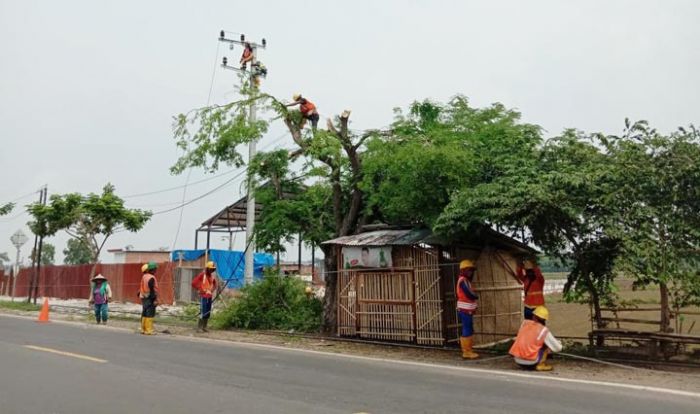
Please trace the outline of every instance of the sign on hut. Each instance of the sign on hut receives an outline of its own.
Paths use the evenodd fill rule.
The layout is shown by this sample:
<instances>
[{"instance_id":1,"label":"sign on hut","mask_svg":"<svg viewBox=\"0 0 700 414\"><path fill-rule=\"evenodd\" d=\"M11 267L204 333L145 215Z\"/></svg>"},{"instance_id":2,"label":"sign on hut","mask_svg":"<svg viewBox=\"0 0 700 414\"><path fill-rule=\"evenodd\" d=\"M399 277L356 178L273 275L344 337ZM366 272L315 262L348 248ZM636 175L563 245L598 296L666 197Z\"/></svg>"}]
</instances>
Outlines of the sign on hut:
<instances>
[{"instance_id":1,"label":"sign on hut","mask_svg":"<svg viewBox=\"0 0 700 414\"><path fill-rule=\"evenodd\" d=\"M477 269L474 284L479 296L479 308L474 318L475 344L492 343L515 336L522 320L522 286L514 276L517 260L537 252L523 243L483 226L463 240L444 242L425 229L393 230L376 230L329 240L322 244L335 246L338 259L337 304L337 335L379 340L409 342L425 345L443 346L459 339L459 325L456 310L455 288L458 276L458 266L461 259L476 260Z\"/></svg>"}]
</instances>

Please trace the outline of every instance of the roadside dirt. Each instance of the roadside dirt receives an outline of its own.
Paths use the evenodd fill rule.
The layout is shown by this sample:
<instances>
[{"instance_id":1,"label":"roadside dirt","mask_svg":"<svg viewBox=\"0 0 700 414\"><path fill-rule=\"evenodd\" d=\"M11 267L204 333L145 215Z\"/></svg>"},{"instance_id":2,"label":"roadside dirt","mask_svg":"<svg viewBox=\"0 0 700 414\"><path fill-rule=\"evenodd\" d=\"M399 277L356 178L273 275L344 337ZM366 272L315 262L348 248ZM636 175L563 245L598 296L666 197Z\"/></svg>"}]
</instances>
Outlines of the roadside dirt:
<instances>
[{"instance_id":1,"label":"roadside dirt","mask_svg":"<svg viewBox=\"0 0 700 414\"><path fill-rule=\"evenodd\" d=\"M508 371L520 371L509 356L483 352L480 360L466 361L461 359L459 351L455 349L423 349L381 344L381 345L339 341L330 338L298 336L291 334L268 333L252 331L212 330L208 333L195 333L195 324L190 325L167 323L160 323L156 317L156 330L161 333L189 337L208 338L235 342L263 344L333 353L357 355L393 360L410 361ZM673 372L640 368L623 368L600 363L556 357L551 361L555 371L548 373L538 373L538 375L623 383L696 392L700 392L700 369L690 368L671 368ZM136 333L139 326L139 320L111 319L108 325L132 330ZM52 319L94 324L94 322L87 322L87 317L52 313ZM35 317L37 312L12 311L3 309L0 312Z\"/></svg>"}]
</instances>

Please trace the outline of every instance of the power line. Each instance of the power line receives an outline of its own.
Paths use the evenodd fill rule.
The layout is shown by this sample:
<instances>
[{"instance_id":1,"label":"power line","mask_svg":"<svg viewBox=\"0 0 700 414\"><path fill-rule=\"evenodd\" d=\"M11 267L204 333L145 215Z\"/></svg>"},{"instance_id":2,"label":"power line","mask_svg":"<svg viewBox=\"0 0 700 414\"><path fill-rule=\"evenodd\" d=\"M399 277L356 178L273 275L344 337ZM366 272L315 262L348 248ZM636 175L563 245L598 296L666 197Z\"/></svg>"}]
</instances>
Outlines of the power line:
<instances>
[{"instance_id":1,"label":"power line","mask_svg":"<svg viewBox=\"0 0 700 414\"><path fill-rule=\"evenodd\" d=\"M244 170L240 172L240 173L223 183L211 190L199 196L189 200L176 207L160 211L154 212L153 215L157 215L167 213L173 211L190 204L201 199L218 191L230 184L233 181L241 176L247 172Z\"/></svg>"},{"instance_id":2,"label":"power line","mask_svg":"<svg viewBox=\"0 0 700 414\"><path fill-rule=\"evenodd\" d=\"M198 184L210 181L235 172L239 171L239 169L233 169L210 177L209 177L187 184L166 188L161 190L157 190L149 192L134 194L123 196L124 199L131 198L135 198L148 196L176 190L186 187L190 185Z\"/></svg>"},{"instance_id":3,"label":"power line","mask_svg":"<svg viewBox=\"0 0 700 414\"><path fill-rule=\"evenodd\" d=\"M12 200L7 202L8 203L14 203L18 201L33 195L37 193L37 192L41 190L36 190L38 191L33 191L24 195L18 197ZM5 203L0 203L1 204L7 204Z\"/></svg>"},{"instance_id":4,"label":"power line","mask_svg":"<svg viewBox=\"0 0 700 414\"><path fill-rule=\"evenodd\" d=\"M192 170L192 166L189 167L187 175L184 188L183 187L182 201L183 205L180 207L180 211L177 229L175 235L171 250L175 248L178 239L182 224L184 211L184 204L187 192L187 188L191 174ZM213 68L211 78L207 101L207 106L211 105L211 100L214 83L219 55L220 43L219 41L217 45ZM212 131L210 131L209 136L210 138Z\"/></svg>"}]
</instances>

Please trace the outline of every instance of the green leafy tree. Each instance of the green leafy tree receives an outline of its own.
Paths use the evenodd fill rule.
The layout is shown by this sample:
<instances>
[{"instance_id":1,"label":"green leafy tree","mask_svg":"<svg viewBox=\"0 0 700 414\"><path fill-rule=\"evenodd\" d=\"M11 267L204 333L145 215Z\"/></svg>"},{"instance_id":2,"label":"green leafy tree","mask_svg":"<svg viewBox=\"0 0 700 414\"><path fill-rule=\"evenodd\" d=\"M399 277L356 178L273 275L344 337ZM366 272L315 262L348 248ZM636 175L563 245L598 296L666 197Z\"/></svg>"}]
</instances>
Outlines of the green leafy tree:
<instances>
[{"instance_id":1,"label":"green leafy tree","mask_svg":"<svg viewBox=\"0 0 700 414\"><path fill-rule=\"evenodd\" d=\"M6 264L7 262L7 264L11 263L11 260L7 252L4 252L0 253L0 268L4 268Z\"/></svg>"},{"instance_id":2,"label":"green leafy tree","mask_svg":"<svg viewBox=\"0 0 700 414\"><path fill-rule=\"evenodd\" d=\"M363 155L363 177L362 188L367 196L366 208L380 221L388 223L422 225L432 226L448 204L453 193L457 190L492 181L503 175L517 171L522 161L532 157L541 141L539 126L521 122L519 113L496 104L483 108L473 108L465 97L458 96L445 104L426 101L413 103L406 114L399 110L388 137L375 137L368 142L367 150Z\"/></svg>"},{"instance_id":3,"label":"green leafy tree","mask_svg":"<svg viewBox=\"0 0 700 414\"><path fill-rule=\"evenodd\" d=\"M80 240L72 238L67 241L67 247L63 250L64 258L64 263L70 265L74 265L87 264L91 263L93 256L89 246Z\"/></svg>"},{"instance_id":4,"label":"green leafy tree","mask_svg":"<svg viewBox=\"0 0 700 414\"><path fill-rule=\"evenodd\" d=\"M141 229L151 217L151 212L126 208L122 199L115 194L113 185L106 184L101 194L91 193L85 196L78 193L71 193L63 195L52 195L48 204L44 205L36 203L27 207L34 220L28 223L33 233L45 236L53 235L60 230L66 231L69 235L89 247L91 254L91 262L95 264L89 277L92 277L102 249L106 242L116 231L124 230L135 232Z\"/></svg>"},{"instance_id":5,"label":"green leafy tree","mask_svg":"<svg viewBox=\"0 0 700 414\"><path fill-rule=\"evenodd\" d=\"M325 234L336 236L352 234L357 228L363 208L363 193L360 187L362 176L360 150L367 139L381 133L377 131L369 131L359 134L353 133L349 127L350 112L346 111L333 121L328 121L327 130L319 130L314 133L301 130L301 118L298 111L288 111L285 105L271 96L259 94L257 90L246 86L240 89L245 99L225 105L199 109L175 117L174 134L178 146L185 152L170 170L176 174L188 167L200 167L210 171L215 170L220 164L239 165L243 159L236 146L260 138L268 127L270 120L259 119L252 123L248 115L249 105L256 105L282 119L298 148L287 156L294 159L302 156L321 182L308 197L299 198L293 203L286 202L276 194L278 208L268 207L264 223L257 232L262 242L275 249L281 249L280 240L298 234L298 226L275 231L272 224L277 220L289 224L290 210L313 210L323 198L327 196L323 211L331 211L332 221L325 223L326 214L322 214L321 226L315 225L305 236L307 241ZM335 274L326 279L327 286L324 306L325 326L330 327L335 325ZM337 260L333 249L325 249L326 268L333 269ZM263 168L257 174L273 178L275 172ZM251 168L251 179L257 175ZM277 191L283 183L281 175Z\"/></svg>"},{"instance_id":6,"label":"green leafy tree","mask_svg":"<svg viewBox=\"0 0 700 414\"><path fill-rule=\"evenodd\" d=\"M692 126L688 129L682 128L668 135L661 134L643 121L631 124L627 121L623 136L601 137L601 142L605 145L615 169L615 197L618 204L619 214L618 226L619 236L623 241L620 268L635 278L635 286L658 285L660 289L661 317L661 330L670 331L670 308L700 303L700 282L698 278L700 263L697 253L700 242L700 132Z\"/></svg>"},{"instance_id":7,"label":"green leafy tree","mask_svg":"<svg viewBox=\"0 0 700 414\"><path fill-rule=\"evenodd\" d=\"M41 265L50 265L54 264L55 256L55 246L52 244L47 242L43 242L41 253ZM32 261L36 261L36 252L33 248L30 257Z\"/></svg>"},{"instance_id":8,"label":"green leafy tree","mask_svg":"<svg viewBox=\"0 0 700 414\"><path fill-rule=\"evenodd\" d=\"M2 216L10 213L14 207L14 203L7 203L3 205L0 205L0 216Z\"/></svg>"},{"instance_id":9,"label":"green leafy tree","mask_svg":"<svg viewBox=\"0 0 700 414\"><path fill-rule=\"evenodd\" d=\"M532 148L530 156L515 159L503 169L503 173L491 180L462 189L454 193L451 202L437 220L436 228L447 235L470 231L474 225L484 224L502 227L541 247L549 254L572 263L574 270L570 273L566 287L569 298L590 300L594 306L594 315L599 326L604 326L600 307L613 301L614 263L619 254L620 242L615 236L607 231L615 218L616 200L611 196L614 187L611 179L612 169L606 156L590 138L576 131L569 130L559 137L548 141L540 148Z\"/></svg>"}]
</instances>

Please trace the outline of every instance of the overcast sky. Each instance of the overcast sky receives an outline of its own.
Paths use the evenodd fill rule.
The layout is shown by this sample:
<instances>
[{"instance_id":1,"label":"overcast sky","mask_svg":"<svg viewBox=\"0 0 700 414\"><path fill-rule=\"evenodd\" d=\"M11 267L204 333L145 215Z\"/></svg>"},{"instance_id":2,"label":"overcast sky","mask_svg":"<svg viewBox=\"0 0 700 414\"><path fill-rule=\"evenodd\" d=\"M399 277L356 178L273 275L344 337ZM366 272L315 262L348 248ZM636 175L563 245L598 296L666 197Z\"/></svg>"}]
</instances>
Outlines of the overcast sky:
<instances>
[{"instance_id":1,"label":"overcast sky","mask_svg":"<svg viewBox=\"0 0 700 414\"><path fill-rule=\"evenodd\" d=\"M20 198L47 183L50 194L70 192L97 192L109 181L125 196L184 185L187 174L172 177L168 170L178 156L171 133L171 116L206 104L213 73L212 104L235 100L234 73L214 66L215 59L225 55L236 62L242 50L230 50L217 42L219 29L245 34L252 40L268 39L268 48L258 54L270 71L262 89L286 100L299 91L316 103L323 118L352 108L353 129L387 126L392 121L392 108L425 98L444 101L456 94L466 94L475 106L499 102L522 111L525 121L540 124L550 137L569 127L612 133L621 131L624 118L645 119L664 132L700 120L700 1L682 1L534 1L230 1L0 1L0 164L3 172L0 187L0 203L18 199L14 213L0 219L0 252L15 253L8 237L20 227L29 235L23 206L39 195ZM196 225L242 195L242 182L239 178L221 190L185 208L176 247L192 249ZM108 249L131 245L140 250L174 245L180 216L178 210L157 216L138 234L119 233L107 245ZM183 188L151 196L127 198L128 205L158 211L177 206L183 198ZM258 145L267 149L293 145L279 124ZM232 173L187 187L186 200L206 192L236 175ZM61 252L68 237L61 233L50 240ZM190 183L209 177L200 170L191 170ZM227 242L213 236L213 247L225 247ZM244 236L240 234L234 244L242 249ZM30 242L21 253L28 257Z\"/></svg>"}]
</instances>

